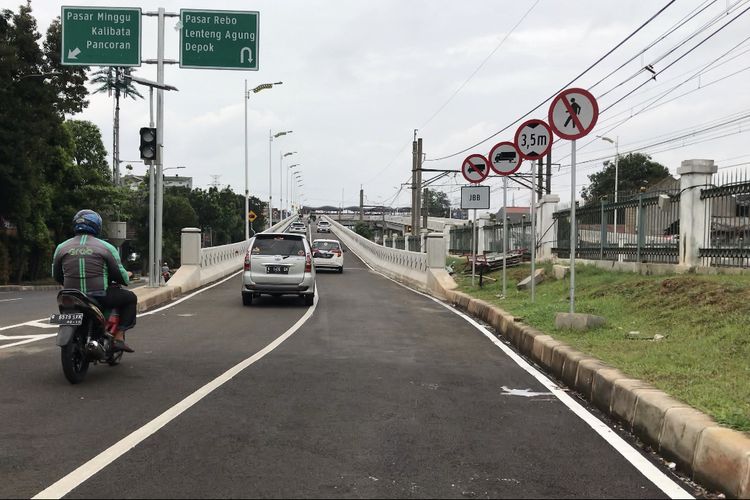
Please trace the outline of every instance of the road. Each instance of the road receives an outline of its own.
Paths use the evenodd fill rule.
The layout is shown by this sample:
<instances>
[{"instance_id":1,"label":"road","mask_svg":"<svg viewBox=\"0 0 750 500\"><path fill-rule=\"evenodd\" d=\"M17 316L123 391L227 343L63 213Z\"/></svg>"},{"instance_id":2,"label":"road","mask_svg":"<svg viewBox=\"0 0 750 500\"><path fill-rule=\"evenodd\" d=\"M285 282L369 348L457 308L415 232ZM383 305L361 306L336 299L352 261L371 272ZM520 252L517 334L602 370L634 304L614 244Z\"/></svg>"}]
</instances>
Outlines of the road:
<instances>
[{"instance_id":1,"label":"road","mask_svg":"<svg viewBox=\"0 0 750 500\"><path fill-rule=\"evenodd\" d=\"M82 385L70 386L61 373L58 349L51 338L0 350L0 497L31 497L44 491L45 496L96 497L207 497L416 498L533 497L664 498L682 491L634 448L626 449L629 461L606 440L589 425L534 375L461 315L434 300L407 289L367 269L352 252L347 252L344 274L318 272L317 304L308 309L296 298L260 298L249 307L241 306L239 274L170 307L140 317L128 342L137 350L118 367L94 366Z\"/></svg>"}]
</instances>

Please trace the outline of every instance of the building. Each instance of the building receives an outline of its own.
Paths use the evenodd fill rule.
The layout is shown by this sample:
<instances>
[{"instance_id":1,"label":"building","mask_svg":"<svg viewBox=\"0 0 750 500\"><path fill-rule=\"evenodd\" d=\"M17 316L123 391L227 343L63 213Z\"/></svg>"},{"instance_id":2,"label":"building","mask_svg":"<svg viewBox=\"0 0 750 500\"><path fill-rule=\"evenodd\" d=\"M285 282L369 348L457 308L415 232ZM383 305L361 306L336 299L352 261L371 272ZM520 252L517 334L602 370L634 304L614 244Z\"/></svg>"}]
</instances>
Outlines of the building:
<instances>
[{"instance_id":1,"label":"building","mask_svg":"<svg viewBox=\"0 0 750 500\"><path fill-rule=\"evenodd\" d=\"M163 184L165 188L172 187L185 187L192 190L193 182L192 177L184 177L175 175L173 176L164 176L164 180ZM148 182L148 176L126 175L121 178L123 185L134 191L138 190L139 185L143 182Z\"/></svg>"},{"instance_id":2,"label":"building","mask_svg":"<svg viewBox=\"0 0 750 500\"><path fill-rule=\"evenodd\" d=\"M531 220L529 219L530 213L530 207L507 207L507 215L510 220L510 224L515 224L523 222L526 220ZM504 220L504 210L502 207L496 214L496 220L500 221Z\"/></svg>"}]
</instances>

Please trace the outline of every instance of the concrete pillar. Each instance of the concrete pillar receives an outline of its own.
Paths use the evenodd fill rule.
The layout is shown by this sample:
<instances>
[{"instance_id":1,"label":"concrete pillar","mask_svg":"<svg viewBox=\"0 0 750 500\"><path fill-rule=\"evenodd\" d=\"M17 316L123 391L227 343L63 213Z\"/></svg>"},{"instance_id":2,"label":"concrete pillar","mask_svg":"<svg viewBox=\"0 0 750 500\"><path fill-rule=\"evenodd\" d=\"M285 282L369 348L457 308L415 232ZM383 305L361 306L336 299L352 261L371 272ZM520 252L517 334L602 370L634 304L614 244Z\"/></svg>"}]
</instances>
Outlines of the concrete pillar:
<instances>
[{"instance_id":1,"label":"concrete pillar","mask_svg":"<svg viewBox=\"0 0 750 500\"><path fill-rule=\"evenodd\" d=\"M553 259L552 249L557 233L557 229L555 220L552 215L557 209L557 205L560 200L559 195L548 194L543 196L539 202L537 216L537 233L541 239L541 245L539 254L536 259L543 261Z\"/></svg>"},{"instance_id":2,"label":"concrete pillar","mask_svg":"<svg viewBox=\"0 0 750 500\"><path fill-rule=\"evenodd\" d=\"M420 237L420 252L422 253L426 253L427 251L427 239L426 239L429 232L427 229L422 229L422 231Z\"/></svg>"},{"instance_id":3,"label":"concrete pillar","mask_svg":"<svg viewBox=\"0 0 750 500\"><path fill-rule=\"evenodd\" d=\"M706 204L710 208L710 200L704 202L700 197L700 189L711 183L712 175L717 172L717 167L713 160L695 159L683 161L677 172L680 177L680 232L679 251L680 265L687 267L694 267L700 265L699 249L707 239L710 228L710 211L706 209Z\"/></svg>"},{"instance_id":4,"label":"concrete pillar","mask_svg":"<svg viewBox=\"0 0 750 500\"><path fill-rule=\"evenodd\" d=\"M482 218L477 220L477 254L482 255L486 252L485 248L486 241L484 227L490 225L490 220Z\"/></svg>"},{"instance_id":5,"label":"concrete pillar","mask_svg":"<svg viewBox=\"0 0 750 500\"><path fill-rule=\"evenodd\" d=\"M396 248L396 242L398 235L397 233L393 233L392 235L391 248Z\"/></svg>"},{"instance_id":6,"label":"concrete pillar","mask_svg":"<svg viewBox=\"0 0 750 500\"><path fill-rule=\"evenodd\" d=\"M443 229L443 237L445 253L446 257L450 255L450 233L454 226L450 225L451 224L446 224Z\"/></svg>"},{"instance_id":7,"label":"concrete pillar","mask_svg":"<svg viewBox=\"0 0 750 500\"><path fill-rule=\"evenodd\" d=\"M410 248L410 243L412 239L416 237L417 236L413 236L410 234L406 234L405 232L404 237L404 248L405 250L409 250Z\"/></svg>"},{"instance_id":8,"label":"concrete pillar","mask_svg":"<svg viewBox=\"0 0 750 500\"><path fill-rule=\"evenodd\" d=\"M190 227L188 228L183 228L181 232L181 265L200 265L201 235L201 229Z\"/></svg>"},{"instance_id":9,"label":"concrete pillar","mask_svg":"<svg viewBox=\"0 0 750 500\"><path fill-rule=\"evenodd\" d=\"M443 233L434 232L425 235L427 259L428 269L444 269L446 263L444 249L445 245L443 240L444 238Z\"/></svg>"}]
</instances>

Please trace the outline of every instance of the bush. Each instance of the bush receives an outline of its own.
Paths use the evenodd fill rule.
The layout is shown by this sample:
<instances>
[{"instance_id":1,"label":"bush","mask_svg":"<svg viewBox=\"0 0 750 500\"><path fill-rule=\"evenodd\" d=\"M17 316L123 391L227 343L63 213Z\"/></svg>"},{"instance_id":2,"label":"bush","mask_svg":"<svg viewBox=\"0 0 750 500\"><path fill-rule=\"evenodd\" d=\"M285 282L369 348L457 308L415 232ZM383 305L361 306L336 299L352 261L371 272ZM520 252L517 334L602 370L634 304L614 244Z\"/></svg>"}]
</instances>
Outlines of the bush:
<instances>
[{"instance_id":1,"label":"bush","mask_svg":"<svg viewBox=\"0 0 750 500\"><path fill-rule=\"evenodd\" d=\"M354 226L354 231L358 234L372 241L372 231L368 224L363 222L359 222Z\"/></svg>"}]
</instances>

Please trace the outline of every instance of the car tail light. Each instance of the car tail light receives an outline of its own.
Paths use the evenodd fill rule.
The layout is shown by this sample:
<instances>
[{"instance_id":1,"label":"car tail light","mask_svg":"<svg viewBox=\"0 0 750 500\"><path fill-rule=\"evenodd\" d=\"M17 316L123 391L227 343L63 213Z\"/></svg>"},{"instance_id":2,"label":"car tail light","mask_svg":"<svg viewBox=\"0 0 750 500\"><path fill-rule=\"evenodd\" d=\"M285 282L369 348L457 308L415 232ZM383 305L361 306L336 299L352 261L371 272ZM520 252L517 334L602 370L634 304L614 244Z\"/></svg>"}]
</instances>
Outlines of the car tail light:
<instances>
[{"instance_id":1,"label":"car tail light","mask_svg":"<svg viewBox=\"0 0 750 500\"><path fill-rule=\"evenodd\" d=\"M244 263L244 271L250 271L251 267L251 264L250 257L249 253L246 253Z\"/></svg>"},{"instance_id":2,"label":"car tail light","mask_svg":"<svg viewBox=\"0 0 750 500\"><path fill-rule=\"evenodd\" d=\"M310 253L306 253L306 258L304 272L311 272L312 270L312 262L311 255Z\"/></svg>"},{"instance_id":3,"label":"car tail light","mask_svg":"<svg viewBox=\"0 0 750 500\"><path fill-rule=\"evenodd\" d=\"M342 256L341 255L341 251L337 249L333 250L332 249L332 254L333 253L338 257Z\"/></svg>"}]
</instances>

